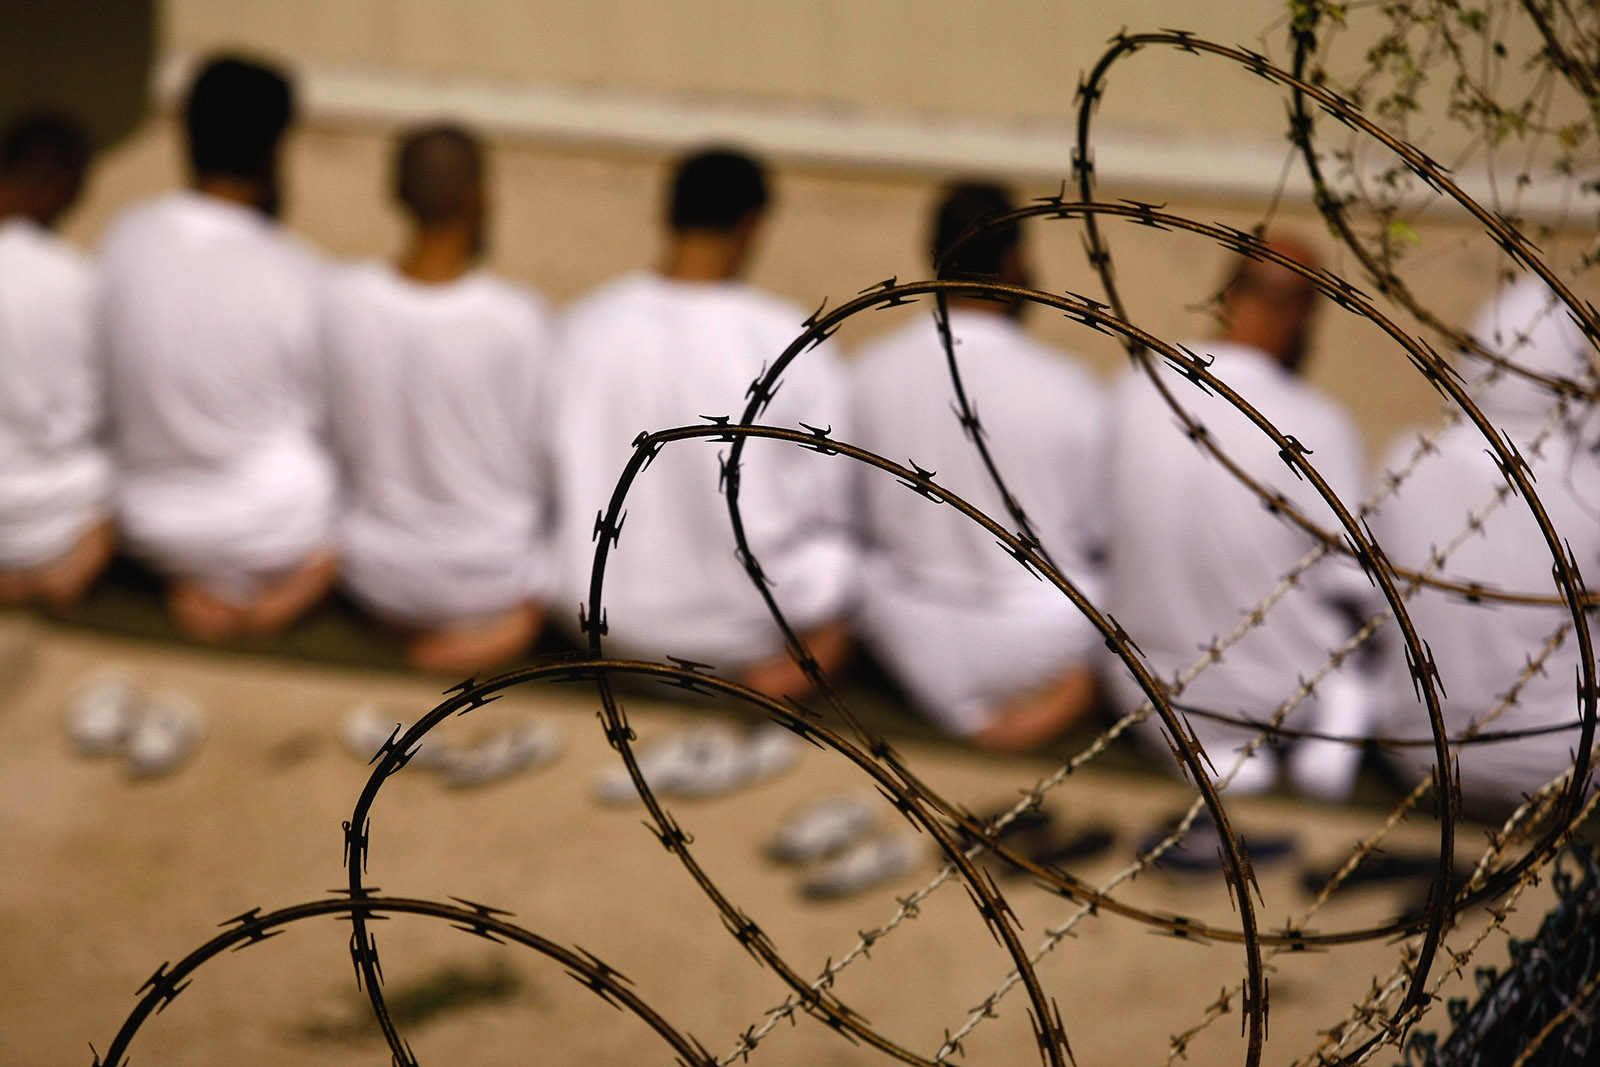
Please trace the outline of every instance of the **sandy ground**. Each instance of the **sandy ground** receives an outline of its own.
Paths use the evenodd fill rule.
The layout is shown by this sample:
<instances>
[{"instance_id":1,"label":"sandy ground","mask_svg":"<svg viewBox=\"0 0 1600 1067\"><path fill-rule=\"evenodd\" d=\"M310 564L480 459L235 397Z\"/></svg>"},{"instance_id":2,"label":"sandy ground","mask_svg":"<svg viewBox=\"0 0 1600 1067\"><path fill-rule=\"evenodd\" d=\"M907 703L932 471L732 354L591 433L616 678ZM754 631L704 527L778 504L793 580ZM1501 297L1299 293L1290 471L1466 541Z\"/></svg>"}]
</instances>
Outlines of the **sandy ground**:
<instances>
[{"instance_id":1,"label":"sandy ground","mask_svg":"<svg viewBox=\"0 0 1600 1067\"><path fill-rule=\"evenodd\" d=\"M435 704L440 686L421 679L105 638L13 615L0 620L0 1065L90 1064L90 1044L104 1052L157 965L183 957L238 913L322 899L343 883L342 830L367 773L340 745L336 727L350 705L373 700L413 718ZM554 765L480 790L452 790L415 765L389 781L372 814L370 882L399 897L464 898L509 910L524 927L605 960L661 1015L721 1057L786 998L786 988L737 944L681 866L642 824L642 807L602 808L588 797L594 773L614 760L595 719L596 698L570 687L527 687L449 727L460 738L521 716L549 716L567 732L568 749ZM635 1018L612 1009L541 955L468 936L436 920L400 917L375 925L388 992L407 1017L404 1033L422 1064L673 1063L673 1052ZM212 963L132 1043L134 1064L387 1064L388 1050L367 1024L348 956L349 923L323 916ZM1106 913L1076 919L1076 906L1018 880L1001 879L1030 947L1068 923L1073 931L1038 965L1080 1065L1165 1063L1171 1036L1203 1023L1207 1007L1244 977L1238 945L1185 943ZM865 784L837 754L808 749L795 772L732 797L672 806L708 872L801 973L815 975L938 870L932 857L894 885L839 902L808 902L797 893L798 874L762 859L761 846L785 811L819 792ZM960 886L950 884L837 978L834 992L896 1042L929 1057L1011 969ZM192 764L164 780L131 782L115 761L75 757L62 734L61 708L75 681L105 664L122 664L150 688L179 687L209 709L209 734ZM1296 1062L1395 964L1402 947L1381 940L1272 960L1267 1064ZM1128 865L1148 829L1187 800L1180 784L1089 767L1050 795L1059 822L1113 827L1116 846L1072 871L1100 884ZM1301 869L1340 858L1383 814L1313 807L1271 798L1234 807L1243 830L1293 832L1301 849L1296 861L1260 868L1260 912L1271 924L1303 915L1311 899L1298 884ZM989 759L940 746L904 746L910 764L945 795L982 809L1007 801L1051 768L1033 761ZM1235 914L1219 878L1147 871L1117 891L1138 904L1226 925ZM834 1065L890 1062L807 1017L776 1027L750 1058L756 1063ZM959 1063L1032 1063L1039 1057L1019 990L964 1040ZM1394 914L1415 891L1382 886L1336 896L1309 924L1320 930L1350 929ZM1240 1064L1245 1056L1236 1008L1189 1042L1186 1064ZM683 708L632 699L629 714L645 740L684 723ZM1525 897L1509 928L1526 937L1548 905L1542 887ZM1434 832L1423 818L1398 828L1394 847L1430 847ZM1476 964L1504 959L1504 935L1492 934ZM1458 945L1484 923L1467 915Z\"/></svg>"}]
</instances>

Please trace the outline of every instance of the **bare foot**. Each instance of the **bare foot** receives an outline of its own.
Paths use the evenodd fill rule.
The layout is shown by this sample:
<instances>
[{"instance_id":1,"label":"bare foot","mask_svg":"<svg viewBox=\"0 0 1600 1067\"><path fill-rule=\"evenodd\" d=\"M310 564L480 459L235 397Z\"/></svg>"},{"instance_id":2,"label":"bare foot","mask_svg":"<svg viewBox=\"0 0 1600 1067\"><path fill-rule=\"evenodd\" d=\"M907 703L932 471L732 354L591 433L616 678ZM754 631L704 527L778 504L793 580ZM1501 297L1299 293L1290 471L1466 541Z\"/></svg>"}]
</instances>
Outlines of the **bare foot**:
<instances>
[{"instance_id":1,"label":"bare foot","mask_svg":"<svg viewBox=\"0 0 1600 1067\"><path fill-rule=\"evenodd\" d=\"M168 607L181 631L192 640L208 644L221 642L237 636L243 629L245 618L243 609L212 594L191 579L174 579L169 586L167 596Z\"/></svg>"},{"instance_id":2,"label":"bare foot","mask_svg":"<svg viewBox=\"0 0 1600 1067\"><path fill-rule=\"evenodd\" d=\"M0 571L0 605L19 606L27 602L31 595L33 584L26 573L14 571Z\"/></svg>"},{"instance_id":3,"label":"bare foot","mask_svg":"<svg viewBox=\"0 0 1600 1067\"><path fill-rule=\"evenodd\" d=\"M466 625L425 632L412 639L408 648L408 659L416 670L466 677L508 662L526 650L537 638L542 626L542 615L536 606L524 603L491 618Z\"/></svg>"},{"instance_id":4,"label":"bare foot","mask_svg":"<svg viewBox=\"0 0 1600 1067\"><path fill-rule=\"evenodd\" d=\"M1047 688L1015 699L997 709L994 722L971 737L976 746L992 752L1014 754L1029 751L1042 745L1081 722L1094 709L1095 687L1093 673L1087 667L1068 671Z\"/></svg>"},{"instance_id":5,"label":"bare foot","mask_svg":"<svg viewBox=\"0 0 1600 1067\"><path fill-rule=\"evenodd\" d=\"M33 573L34 594L54 611L65 611L77 605L110 562L116 543L115 529L110 522L102 522L86 532L72 550L52 563L36 569Z\"/></svg>"},{"instance_id":6,"label":"bare foot","mask_svg":"<svg viewBox=\"0 0 1600 1067\"><path fill-rule=\"evenodd\" d=\"M787 696L800 698L810 693L812 688L811 682L792 659L786 655L748 666L741 674L739 680L743 685L775 700L780 700Z\"/></svg>"},{"instance_id":7,"label":"bare foot","mask_svg":"<svg viewBox=\"0 0 1600 1067\"><path fill-rule=\"evenodd\" d=\"M256 637L276 636L322 600L331 589L337 577L337 557L329 550L320 550L292 570L275 577L265 584L253 601L245 607L242 625L245 632Z\"/></svg>"},{"instance_id":8,"label":"bare foot","mask_svg":"<svg viewBox=\"0 0 1600 1067\"><path fill-rule=\"evenodd\" d=\"M792 657L785 653L745 668L738 679L741 683L774 699L789 697L800 699L814 692L812 682ZM843 622L830 622L800 635L808 651L824 674L834 673L845 663L851 650L848 630Z\"/></svg>"}]
</instances>

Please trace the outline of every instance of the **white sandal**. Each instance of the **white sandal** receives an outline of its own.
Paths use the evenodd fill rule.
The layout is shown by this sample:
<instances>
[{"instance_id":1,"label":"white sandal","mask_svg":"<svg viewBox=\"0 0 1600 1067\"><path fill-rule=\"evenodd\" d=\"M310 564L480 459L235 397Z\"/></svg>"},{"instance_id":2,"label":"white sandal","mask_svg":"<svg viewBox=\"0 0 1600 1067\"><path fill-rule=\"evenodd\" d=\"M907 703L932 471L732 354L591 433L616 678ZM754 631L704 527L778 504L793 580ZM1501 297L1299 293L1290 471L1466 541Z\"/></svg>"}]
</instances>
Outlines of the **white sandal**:
<instances>
[{"instance_id":1,"label":"white sandal","mask_svg":"<svg viewBox=\"0 0 1600 1067\"><path fill-rule=\"evenodd\" d=\"M802 893L807 897L825 899L850 895L876 887L901 876L913 868L919 859L918 842L909 832L901 831L861 839L834 857L822 860L809 871L801 883Z\"/></svg>"},{"instance_id":2,"label":"white sandal","mask_svg":"<svg viewBox=\"0 0 1600 1067\"><path fill-rule=\"evenodd\" d=\"M397 739L404 735L409 725L392 712L380 705L368 703L356 706L347 713L342 725L341 736L348 751L359 760L371 764L392 736ZM449 765L455 758L454 746L441 738L427 737L419 744L413 758L418 765L441 769Z\"/></svg>"},{"instance_id":3,"label":"white sandal","mask_svg":"<svg viewBox=\"0 0 1600 1067\"><path fill-rule=\"evenodd\" d=\"M91 675L80 683L68 701L66 709L66 731L75 750L83 756L103 756L120 753L134 729L144 702L143 695L129 673L119 669L108 669Z\"/></svg>"},{"instance_id":4,"label":"white sandal","mask_svg":"<svg viewBox=\"0 0 1600 1067\"><path fill-rule=\"evenodd\" d=\"M552 724L545 721L529 721L494 733L470 747L454 749L447 759L438 762L437 767L447 785L458 788L485 785L524 770L550 763L564 750L563 734Z\"/></svg>"},{"instance_id":5,"label":"white sandal","mask_svg":"<svg viewBox=\"0 0 1600 1067\"><path fill-rule=\"evenodd\" d=\"M773 860L795 864L805 864L842 852L874 830L879 822L879 807L871 798L852 792L830 794L810 801L786 816L767 845L767 853Z\"/></svg>"},{"instance_id":6,"label":"white sandal","mask_svg":"<svg viewBox=\"0 0 1600 1067\"><path fill-rule=\"evenodd\" d=\"M203 716L198 706L192 699L178 692L168 691L152 695L127 738L124 753L129 773L136 777L147 778L168 774L184 764L198 747L203 731Z\"/></svg>"},{"instance_id":7,"label":"white sandal","mask_svg":"<svg viewBox=\"0 0 1600 1067\"><path fill-rule=\"evenodd\" d=\"M745 730L721 723L703 723L639 749L636 757L641 773L650 789L658 795L707 799L775 777L792 766L799 759L796 739L781 727L767 725ZM627 804L640 798L637 790L625 766L613 765L604 769L595 781L594 797L603 804Z\"/></svg>"}]
</instances>

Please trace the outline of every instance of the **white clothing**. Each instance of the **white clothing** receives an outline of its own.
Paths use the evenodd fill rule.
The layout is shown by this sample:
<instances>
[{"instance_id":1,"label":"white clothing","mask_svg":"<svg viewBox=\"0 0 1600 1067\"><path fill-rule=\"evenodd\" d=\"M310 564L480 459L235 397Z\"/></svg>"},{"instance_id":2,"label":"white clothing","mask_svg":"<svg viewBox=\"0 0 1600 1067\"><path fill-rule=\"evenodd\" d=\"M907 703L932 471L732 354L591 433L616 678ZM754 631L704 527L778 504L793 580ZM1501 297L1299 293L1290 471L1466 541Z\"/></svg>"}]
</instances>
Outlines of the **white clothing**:
<instances>
[{"instance_id":1,"label":"white clothing","mask_svg":"<svg viewBox=\"0 0 1600 1067\"><path fill-rule=\"evenodd\" d=\"M549 572L548 549L542 541L546 499L533 436L550 341L547 313L533 295L479 271L442 285L421 284L378 262L338 270L329 283L325 327L330 384L328 406L335 447L346 478L347 502L340 523L341 575L353 596L379 616L428 628L485 617L541 596Z\"/></svg>"},{"instance_id":2,"label":"white clothing","mask_svg":"<svg viewBox=\"0 0 1600 1067\"><path fill-rule=\"evenodd\" d=\"M577 606L589 601L596 515L606 510L639 433L705 423L707 416L740 417L750 385L802 331L803 311L737 282L683 282L639 271L613 281L575 305L562 324L548 426L558 505L559 569L555 617L575 624ZM693 440L665 445L631 487L619 543L609 556L603 592L608 652L655 657L670 654L733 670L784 652L781 634L737 558L718 462L731 443ZM749 544L790 624L800 631L843 616L855 573L856 554L847 529L848 461L783 442L750 440L743 455L740 502ZM827 346L803 353L790 365L760 423L798 429L800 420L848 441L848 403L840 369Z\"/></svg>"},{"instance_id":3,"label":"white clothing","mask_svg":"<svg viewBox=\"0 0 1600 1067\"><path fill-rule=\"evenodd\" d=\"M1310 534L1266 509L1260 499L1184 433L1175 415L1141 370L1132 367L1119 383L1114 398L1112 462L1111 613L1138 646L1153 674L1169 684L1201 658L1204 648L1227 637L1316 543ZM1266 616L1189 684L1177 702L1236 717L1267 721L1353 632L1354 626L1339 603L1370 604L1374 592L1356 563L1333 553L1316 563ZM1361 452L1354 426L1342 410L1260 350L1214 340L1188 347L1215 358L1209 370L1309 452L1308 460L1352 512L1360 503ZM1201 423L1222 451L1257 481L1279 492L1306 517L1337 535L1343 530L1311 484L1286 467L1274 442L1219 396L1202 392L1159 358L1158 371L1182 407ZM1235 762L1231 753L1257 733L1190 715L1189 723L1221 775ZM1118 661L1107 671L1111 694L1124 712L1145 700L1132 674ZM1150 748L1165 753L1164 726L1153 711L1138 727ZM1266 756L1236 787L1241 792L1270 784L1272 759ZM1286 718L1286 725L1315 726L1319 716L1315 694ZM1349 662L1321 686L1340 686L1339 676L1354 669ZM1339 701L1341 720L1350 724L1349 701Z\"/></svg>"},{"instance_id":4,"label":"white clothing","mask_svg":"<svg viewBox=\"0 0 1600 1067\"><path fill-rule=\"evenodd\" d=\"M1424 588L1407 602L1420 638L1428 643L1441 675L1445 726L1456 737L1495 708L1570 613L1563 607L1469 602L1460 595ZM1547 432L1536 454L1532 445L1557 398L1550 391L1517 375L1494 376L1475 369L1474 400L1495 427L1509 438L1529 464L1536 492L1560 538L1570 544L1580 570L1591 583L1600 571L1600 463L1592 450L1596 438L1589 410L1579 408L1578 421ZM1578 737L1579 706L1575 686L1579 649L1570 633L1521 690L1515 703L1481 728L1489 733L1572 724L1573 729L1503 742L1462 746L1457 750L1464 797L1510 806L1569 767ZM1450 428L1371 520L1386 553L1397 566L1425 570L1435 547L1444 548L1505 483L1479 429L1463 422ZM1537 372L1581 382L1595 352L1541 280L1530 276L1502 292L1479 316L1472 333L1486 348ZM1483 520L1482 529L1450 552L1441 576L1509 592L1557 595L1551 574L1552 554L1521 497L1510 497ZM1415 696L1397 633L1386 643L1386 685L1380 732L1392 738L1431 738L1424 707ZM1435 762L1432 746L1393 750L1389 757L1420 779ZM1416 450L1415 440L1397 440L1382 469L1395 469Z\"/></svg>"},{"instance_id":5,"label":"white clothing","mask_svg":"<svg viewBox=\"0 0 1600 1067\"><path fill-rule=\"evenodd\" d=\"M118 222L105 243L102 271L104 327L109 354L114 453L118 468L118 512L130 549L163 572L197 579L223 597L249 598L262 577L292 568L330 542L336 492L334 468L319 434L322 375L317 334L319 265L311 253L256 210L187 190L134 209Z\"/></svg>"},{"instance_id":6,"label":"white clothing","mask_svg":"<svg viewBox=\"0 0 1600 1067\"><path fill-rule=\"evenodd\" d=\"M861 635L922 710L953 732L969 736L992 724L996 705L1056 680L1066 669L1086 665L1101 636L1066 596L1019 563L985 530L951 508L934 504L885 473L859 466L857 480L866 553L857 623ZM964 389L984 428L986 444L1012 495L1056 566L1093 601L1103 595L1103 575L1095 560L1104 536L1105 419L1101 387L1072 357L1034 341L1014 320L1001 314L956 309L949 317ZM1015 533L1017 526L953 409L954 393L943 346L933 323L922 317L868 346L851 368L854 442L891 460L934 471L934 480Z\"/></svg>"},{"instance_id":7,"label":"white clothing","mask_svg":"<svg viewBox=\"0 0 1600 1067\"><path fill-rule=\"evenodd\" d=\"M68 244L29 218L13 217L0 221L0 570L22 570L48 563L71 551L86 532L109 515L110 464L97 438L103 411L93 343L93 274L89 263Z\"/></svg>"}]
</instances>

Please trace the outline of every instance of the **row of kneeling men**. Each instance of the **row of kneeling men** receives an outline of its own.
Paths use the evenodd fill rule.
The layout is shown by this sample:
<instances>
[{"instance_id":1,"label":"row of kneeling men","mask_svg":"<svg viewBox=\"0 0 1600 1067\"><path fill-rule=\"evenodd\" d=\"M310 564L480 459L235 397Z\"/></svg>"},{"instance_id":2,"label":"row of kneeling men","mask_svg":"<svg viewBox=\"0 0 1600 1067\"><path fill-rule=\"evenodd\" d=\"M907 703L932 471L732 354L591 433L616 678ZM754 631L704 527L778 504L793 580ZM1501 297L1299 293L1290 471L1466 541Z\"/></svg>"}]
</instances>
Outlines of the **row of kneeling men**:
<instances>
[{"instance_id":1,"label":"row of kneeling men","mask_svg":"<svg viewBox=\"0 0 1600 1067\"><path fill-rule=\"evenodd\" d=\"M1006 191L987 183L954 186L936 207L931 245L940 277L984 282L944 293L940 320L924 313L843 362L831 343L801 350L754 421L856 445L904 467L883 470L788 439L730 440L709 421L767 397L754 384L800 334L803 311L741 282L769 201L764 168L740 152L712 148L683 158L671 174L663 261L604 285L555 320L537 297L478 268L487 204L481 146L458 126L419 128L398 144L393 189L412 226L395 260L331 267L275 223L278 143L292 113L288 83L266 67L222 59L200 73L187 102L191 187L130 210L110 231L93 268L49 231L76 191L86 156L68 124L44 116L7 135L0 168L0 598L68 603L83 593L118 544L167 578L172 613L199 640L283 629L339 584L378 619L404 633L417 666L462 674L516 657L545 625L603 627L609 654L704 661L773 696L805 694L810 684L759 590L766 590L820 668L838 667L862 643L896 676L914 704L953 731L999 751L1033 748L1107 705L1133 712L1146 696L1134 670L1106 655L1106 633L1130 637L1129 657L1166 690L1218 776L1239 792L1271 786L1283 754L1298 785L1331 797L1348 788L1359 748L1315 737L1385 735L1401 765L1421 776L1434 756L1403 643L1379 631L1372 653L1339 654L1383 603L1358 565L1305 526L1344 532L1305 464L1354 512L1365 474L1350 418L1298 376L1316 296L1309 249L1279 238L1222 286L1219 337L1186 346L1223 383L1304 450L1284 449L1194 371L1159 358L1106 393L1073 358L1033 340L1020 323L1030 264ZM1407 601L1445 684L1451 731L1552 729L1502 744L1462 747L1462 779L1473 794L1505 802L1558 774L1577 740L1572 641L1556 649L1564 611L1553 604L1484 608L1430 588ZM1583 566L1600 562L1600 475L1585 436L1591 348L1540 283L1510 286L1482 316L1476 336L1532 376L1493 369L1475 386L1478 404L1542 472L1545 507ZM1421 571L1434 560L1471 587L1554 591L1544 538L1528 510L1502 504L1504 475L1475 429L1448 428L1418 464L1399 451L1379 469L1411 471L1364 518L1394 562ZM1082 604L1017 559L1033 543ZM940 498L948 491L1016 536L1009 544ZM1313 737L1258 745L1250 740L1273 718ZM701 429L640 451L640 431ZM1161 751L1166 727L1152 714L1136 727ZM740 553L723 489L738 485ZM617 509L619 479L635 457L640 468ZM1439 555L1470 519L1477 535ZM592 587L597 548L605 556L601 596Z\"/></svg>"}]
</instances>

